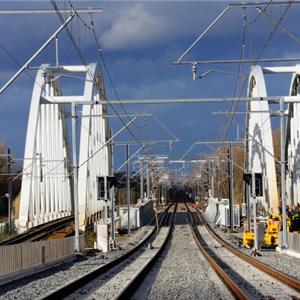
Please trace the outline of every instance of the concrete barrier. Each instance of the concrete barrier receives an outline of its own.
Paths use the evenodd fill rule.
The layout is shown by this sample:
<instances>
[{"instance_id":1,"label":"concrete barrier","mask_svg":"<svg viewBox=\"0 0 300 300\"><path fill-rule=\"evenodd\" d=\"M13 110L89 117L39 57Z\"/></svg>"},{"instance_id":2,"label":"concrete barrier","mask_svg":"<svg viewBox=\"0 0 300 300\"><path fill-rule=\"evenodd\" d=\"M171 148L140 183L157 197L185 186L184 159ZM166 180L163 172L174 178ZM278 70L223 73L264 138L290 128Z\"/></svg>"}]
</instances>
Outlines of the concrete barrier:
<instances>
[{"instance_id":1,"label":"concrete barrier","mask_svg":"<svg viewBox=\"0 0 300 300\"><path fill-rule=\"evenodd\" d=\"M208 205L204 213L205 217L208 221L220 226L229 226L230 222L229 217L229 200L227 199L221 199L220 201L216 198L209 198L208 201ZM234 205L234 227L236 228L240 227L240 210L239 205Z\"/></svg>"},{"instance_id":2,"label":"concrete barrier","mask_svg":"<svg viewBox=\"0 0 300 300\"><path fill-rule=\"evenodd\" d=\"M127 206L120 206L119 209L120 218L119 221L120 227L118 227L122 230L127 230L128 226L128 210ZM137 218L136 211L135 207L130 207L130 224L131 229L136 229L137 227Z\"/></svg>"},{"instance_id":3,"label":"concrete barrier","mask_svg":"<svg viewBox=\"0 0 300 300\"><path fill-rule=\"evenodd\" d=\"M135 229L143 226L148 225L153 218L154 216L153 201L149 199L148 201L147 199L142 202L137 203L135 206L130 207L130 215L131 229ZM121 206L119 207L120 217L120 229L125 231L128 227L128 214L127 212L128 210L127 206Z\"/></svg>"},{"instance_id":4,"label":"concrete barrier","mask_svg":"<svg viewBox=\"0 0 300 300\"><path fill-rule=\"evenodd\" d=\"M208 221L213 222L217 219L218 215L219 212L217 207L218 199L216 198L208 198L208 205L205 211L205 217Z\"/></svg>"},{"instance_id":5,"label":"concrete barrier","mask_svg":"<svg viewBox=\"0 0 300 300\"><path fill-rule=\"evenodd\" d=\"M277 249L278 251L295 257L300 258L300 233L298 232L288 232L287 235L288 249L282 249L282 231L280 231L279 234L278 241L278 245Z\"/></svg>"}]
</instances>

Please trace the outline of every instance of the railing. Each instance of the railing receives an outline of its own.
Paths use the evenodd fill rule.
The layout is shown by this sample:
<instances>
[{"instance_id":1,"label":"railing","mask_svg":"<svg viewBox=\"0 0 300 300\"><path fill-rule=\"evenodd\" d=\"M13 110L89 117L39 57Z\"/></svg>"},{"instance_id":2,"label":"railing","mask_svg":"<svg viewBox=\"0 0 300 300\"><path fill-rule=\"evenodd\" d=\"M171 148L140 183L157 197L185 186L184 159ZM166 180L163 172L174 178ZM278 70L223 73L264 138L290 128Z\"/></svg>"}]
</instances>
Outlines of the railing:
<instances>
[{"instance_id":1,"label":"railing","mask_svg":"<svg viewBox=\"0 0 300 300\"><path fill-rule=\"evenodd\" d=\"M63 258L70 256L74 254L74 237L69 237L61 239L53 240L49 240L25 243L0 247L0 277L8 275L26 269L39 266L56 261ZM85 237L84 235L80 237L80 249L83 250L85 246Z\"/></svg>"}]
</instances>

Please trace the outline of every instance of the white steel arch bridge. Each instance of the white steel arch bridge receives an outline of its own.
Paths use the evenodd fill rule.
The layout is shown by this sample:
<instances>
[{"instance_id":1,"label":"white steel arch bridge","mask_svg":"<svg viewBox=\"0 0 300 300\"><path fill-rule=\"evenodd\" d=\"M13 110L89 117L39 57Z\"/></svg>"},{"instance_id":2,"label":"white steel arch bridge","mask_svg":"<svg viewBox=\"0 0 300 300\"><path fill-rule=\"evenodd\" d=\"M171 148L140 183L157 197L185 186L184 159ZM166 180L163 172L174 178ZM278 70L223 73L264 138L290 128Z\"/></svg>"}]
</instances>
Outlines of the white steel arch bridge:
<instances>
[{"instance_id":1,"label":"white steel arch bridge","mask_svg":"<svg viewBox=\"0 0 300 300\"><path fill-rule=\"evenodd\" d=\"M20 233L32 227L43 223L74 214L74 195L78 194L79 212L79 225L83 230L89 222L99 219L104 208L104 199L98 199L98 178L112 175L112 155L111 146L109 142L110 136L109 122L107 117L107 105L98 101L106 101L105 91L97 64L91 64L87 66L58 66L42 65L38 70L33 89L27 129L20 201L19 217L16 224ZM70 114L67 108L69 104L82 104L82 118L79 133L74 134L80 136L79 147L79 158L77 163L77 157L72 157L76 162L75 168L72 168L71 148L67 120ZM77 95L64 95L60 80L65 77L73 79L80 75L85 73L83 94ZM74 172L76 172L78 163L78 189L74 188ZM74 115L70 117L77 119L79 114Z\"/></svg>"}]
</instances>

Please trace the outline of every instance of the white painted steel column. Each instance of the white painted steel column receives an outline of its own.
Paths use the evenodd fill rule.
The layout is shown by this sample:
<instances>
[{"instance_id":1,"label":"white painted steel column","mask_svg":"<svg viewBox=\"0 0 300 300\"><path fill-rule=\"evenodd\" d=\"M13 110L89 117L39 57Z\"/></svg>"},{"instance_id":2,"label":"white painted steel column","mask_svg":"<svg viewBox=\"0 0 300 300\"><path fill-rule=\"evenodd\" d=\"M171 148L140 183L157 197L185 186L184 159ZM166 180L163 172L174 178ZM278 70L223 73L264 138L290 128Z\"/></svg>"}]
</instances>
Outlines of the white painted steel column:
<instances>
[{"instance_id":1,"label":"white painted steel column","mask_svg":"<svg viewBox=\"0 0 300 300\"><path fill-rule=\"evenodd\" d=\"M131 195L130 194L130 176L129 159L129 146L127 143L126 147L126 151L127 169L127 200L128 218L128 234L131 234L130 210Z\"/></svg>"},{"instance_id":2,"label":"white painted steel column","mask_svg":"<svg viewBox=\"0 0 300 300\"><path fill-rule=\"evenodd\" d=\"M286 205L286 187L285 166L285 127L284 104L284 100L285 99L281 98L280 103L280 129L281 161L281 191L282 213L282 224L283 228L282 229L283 233L282 238L282 248L284 249L288 248L287 237L287 226Z\"/></svg>"},{"instance_id":3,"label":"white painted steel column","mask_svg":"<svg viewBox=\"0 0 300 300\"><path fill-rule=\"evenodd\" d=\"M75 230L75 252L80 252L79 235L79 220L78 199L78 174L77 155L77 151L76 130L76 125L77 121L76 110L76 105L73 103L71 104L72 108L72 145L73 157L72 155L73 163L73 192L74 208Z\"/></svg>"},{"instance_id":4,"label":"white painted steel column","mask_svg":"<svg viewBox=\"0 0 300 300\"><path fill-rule=\"evenodd\" d=\"M150 172L149 167L149 163L147 160L146 164L147 163L146 173L146 177L147 191L147 199L150 199Z\"/></svg>"},{"instance_id":5,"label":"white painted steel column","mask_svg":"<svg viewBox=\"0 0 300 300\"><path fill-rule=\"evenodd\" d=\"M143 201L144 195L144 186L143 171L143 163L141 158L140 163L140 197L141 201Z\"/></svg>"},{"instance_id":6,"label":"white painted steel column","mask_svg":"<svg viewBox=\"0 0 300 300\"><path fill-rule=\"evenodd\" d=\"M115 247L115 203L114 186L112 186L110 190L111 209L111 238L114 245Z\"/></svg>"}]
</instances>

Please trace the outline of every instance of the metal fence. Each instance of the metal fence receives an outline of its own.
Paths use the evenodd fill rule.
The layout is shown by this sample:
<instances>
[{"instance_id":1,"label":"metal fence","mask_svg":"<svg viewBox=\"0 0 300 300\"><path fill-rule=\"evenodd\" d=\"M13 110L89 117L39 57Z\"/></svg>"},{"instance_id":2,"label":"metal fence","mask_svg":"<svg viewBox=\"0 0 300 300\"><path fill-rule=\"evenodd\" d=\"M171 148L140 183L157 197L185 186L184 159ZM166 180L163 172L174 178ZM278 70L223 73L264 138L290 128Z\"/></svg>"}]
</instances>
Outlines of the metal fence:
<instances>
[{"instance_id":1,"label":"metal fence","mask_svg":"<svg viewBox=\"0 0 300 300\"><path fill-rule=\"evenodd\" d=\"M54 240L48 240L35 242L16 244L17 245L1 246L0 249L0 277L14 273L28 268L40 266L47 263L53 262L60 259L70 256L74 253L74 237L65 238ZM85 246L85 235L80 236L80 249L83 250Z\"/></svg>"},{"instance_id":2,"label":"metal fence","mask_svg":"<svg viewBox=\"0 0 300 300\"><path fill-rule=\"evenodd\" d=\"M300 233L296 232L288 232L287 235L287 239L289 251L290 250L300 253ZM281 248L282 244L282 232L279 232L279 245Z\"/></svg>"}]
</instances>

